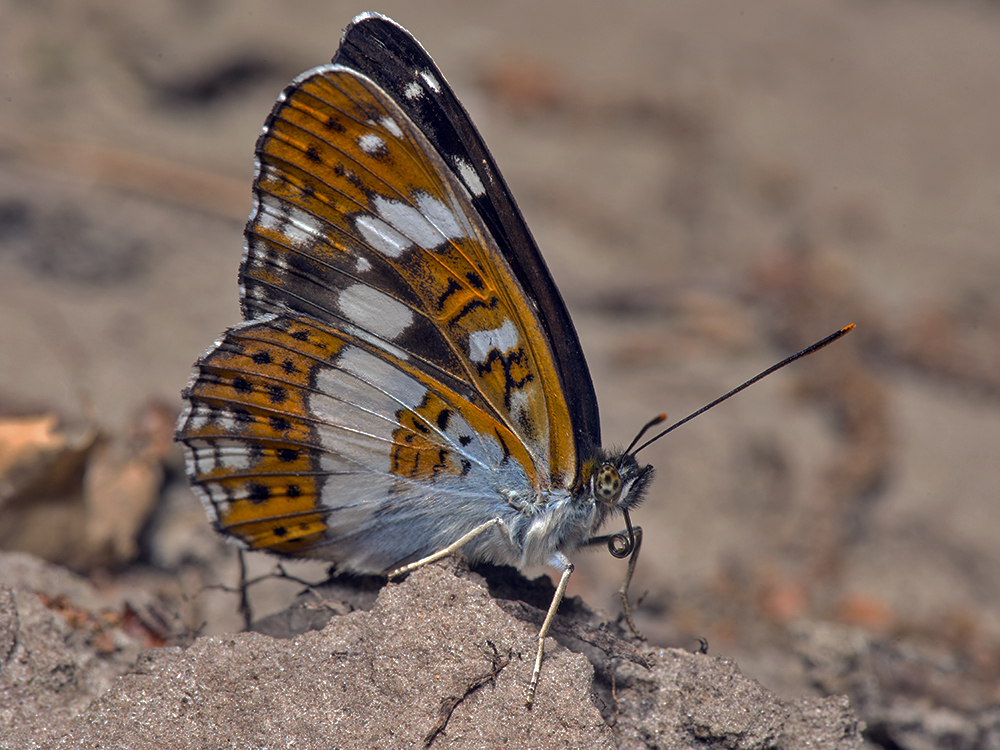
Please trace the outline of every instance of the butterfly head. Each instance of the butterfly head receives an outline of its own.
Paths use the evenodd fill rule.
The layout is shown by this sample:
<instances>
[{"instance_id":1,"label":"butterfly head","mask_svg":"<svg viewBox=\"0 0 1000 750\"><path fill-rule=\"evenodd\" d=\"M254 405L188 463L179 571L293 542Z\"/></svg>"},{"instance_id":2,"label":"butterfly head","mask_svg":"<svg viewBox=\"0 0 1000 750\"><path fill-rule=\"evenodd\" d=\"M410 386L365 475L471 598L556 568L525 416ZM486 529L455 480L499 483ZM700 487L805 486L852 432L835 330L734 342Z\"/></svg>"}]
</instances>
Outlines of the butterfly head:
<instances>
[{"instance_id":1,"label":"butterfly head","mask_svg":"<svg viewBox=\"0 0 1000 750\"><path fill-rule=\"evenodd\" d=\"M653 467L649 465L641 466L632 454L622 453L607 457L596 467L591 476L591 487L592 495L599 505L623 511L631 510L639 505L653 476Z\"/></svg>"},{"instance_id":2,"label":"butterfly head","mask_svg":"<svg viewBox=\"0 0 1000 750\"><path fill-rule=\"evenodd\" d=\"M589 536L591 540L606 540L611 554L619 558L628 556L636 548L636 539L629 512L640 504L653 477L653 466L639 464L634 454L627 451L618 451L607 453L601 451L585 464L581 473L582 482L578 490L578 497L586 498L588 505L593 508L592 522ZM624 517L626 531L601 537L597 533L608 519L619 514Z\"/></svg>"},{"instance_id":3,"label":"butterfly head","mask_svg":"<svg viewBox=\"0 0 1000 750\"><path fill-rule=\"evenodd\" d=\"M628 518L628 511L639 505L653 476L653 467L648 465L641 466L636 459L637 450L633 450L639 441L646 432L666 419L666 414L659 414L647 423L643 427L625 450L601 456L599 460L592 463L592 469L589 473L590 491L599 508L603 507L605 511L613 509L620 511Z\"/></svg>"},{"instance_id":4,"label":"butterfly head","mask_svg":"<svg viewBox=\"0 0 1000 750\"><path fill-rule=\"evenodd\" d=\"M600 451L597 456L586 463L581 474L583 481L582 493L590 498L595 510L591 532L592 538L611 514L620 513L624 517L626 531L606 536L609 550L615 557L621 558L631 555L637 548L637 538L638 528L633 528L629 512L641 503L654 474L653 467L649 465L640 465L636 457L638 451L635 447L646 432L666 419L666 414L659 414L643 427L625 450L609 452Z\"/></svg>"}]
</instances>

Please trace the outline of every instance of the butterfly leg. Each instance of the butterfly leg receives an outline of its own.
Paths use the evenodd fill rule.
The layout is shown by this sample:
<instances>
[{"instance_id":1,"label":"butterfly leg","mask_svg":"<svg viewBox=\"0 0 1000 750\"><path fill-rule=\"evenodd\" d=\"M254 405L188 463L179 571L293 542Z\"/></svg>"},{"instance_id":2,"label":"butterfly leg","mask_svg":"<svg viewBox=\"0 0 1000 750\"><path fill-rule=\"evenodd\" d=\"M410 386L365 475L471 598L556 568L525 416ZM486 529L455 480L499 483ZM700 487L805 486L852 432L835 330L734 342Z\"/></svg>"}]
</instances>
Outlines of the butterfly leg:
<instances>
[{"instance_id":1,"label":"butterfly leg","mask_svg":"<svg viewBox=\"0 0 1000 750\"><path fill-rule=\"evenodd\" d=\"M642 540L642 531L641 527L634 527L634 547L629 557L625 578L618 592L622 601L623 611L626 623L634 636L640 640L645 641L647 637L640 631L639 631L633 620L632 613L632 609L628 599L628 590L636 567Z\"/></svg>"},{"instance_id":2,"label":"butterfly leg","mask_svg":"<svg viewBox=\"0 0 1000 750\"><path fill-rule=\"evenodd\" d=\"M625 578L617 593L621 599L625 622L634 636L639 639L645 641L646 637L635 625L632 615L632 608L628 599L628 590L636 567L642 540L642 529L638 526L632 527L630 523L628 531L594 537L586 541L585 545L607 544L612 554L616 557L623 557L627 554L629 558Z\"/></svg>"},{"instance_id":3,"label":"butterfly leg","mask_svg":"<svg viewBox=\"0 0 1000 750\"><path fill-rule=\"evenodd\" d=\"M428 556L390 572L387 576L390 580L448 556L454 553L476 538L490 529L503 523L501 518L496 517L473 529L448 546Z\"/></svg>"},{"instance_id":4,"label":"butterfly leg","mask_svg":"<svg viewBox=\"0 0 1000 750\"><path fill-rule=\"evenodd\" d=\"M538 648L532 676L527 690L526 703L527 709L531 708L539 679L544 650L544 643L566 590L569 578L574 569L573 565L562 553L556 552L553 559L553 565L561 570L561 577L544 621L539 632Z\"/></svg>"}]
</instances>

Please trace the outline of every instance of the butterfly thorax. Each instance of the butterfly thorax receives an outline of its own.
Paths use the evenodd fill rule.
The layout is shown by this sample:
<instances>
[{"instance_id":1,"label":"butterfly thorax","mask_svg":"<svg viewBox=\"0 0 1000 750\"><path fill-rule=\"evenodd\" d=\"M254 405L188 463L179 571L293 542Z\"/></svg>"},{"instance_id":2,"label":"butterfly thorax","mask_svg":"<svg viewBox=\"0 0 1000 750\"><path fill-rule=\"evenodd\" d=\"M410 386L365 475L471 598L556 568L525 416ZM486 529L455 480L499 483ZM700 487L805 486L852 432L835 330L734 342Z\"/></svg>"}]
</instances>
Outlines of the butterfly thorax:
<instances>
[{"instance_id":1,"label":"butterfly thorax","mask_svg":"<svg viewBox=\"0 0 1000 750\"><path fill-rule=\"evenodd\" d=\"M504 519L508 544L501 545L498 537L491 543L484 539L481 548L469 550L469 556L476 559L483 558L524 568L550 564L552 555L557 552L568 555L594 537L611 517L634 508L641 502L653 474L652 467L639 465L633 456L621 453L607 455L601 450L592 459L585 462L573 487L546 490L528 507L512 508L515 512Z\"/></svg>"}]
</instances>

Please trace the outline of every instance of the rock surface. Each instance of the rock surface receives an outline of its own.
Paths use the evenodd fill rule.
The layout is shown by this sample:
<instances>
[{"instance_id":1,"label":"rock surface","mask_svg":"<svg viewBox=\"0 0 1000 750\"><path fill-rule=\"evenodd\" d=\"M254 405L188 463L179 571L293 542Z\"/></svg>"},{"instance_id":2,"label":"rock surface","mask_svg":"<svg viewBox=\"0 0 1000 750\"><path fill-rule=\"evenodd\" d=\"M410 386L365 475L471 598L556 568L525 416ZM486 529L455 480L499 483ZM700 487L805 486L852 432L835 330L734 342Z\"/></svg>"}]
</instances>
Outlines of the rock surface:
<instances>
[{"instance_id":1,"label":"rock surface","mask_svg":"<svg viewBox=\"0 0 1000 750\"><path fill-rule=\"evenodd\" d=\"M4 712L3 748L113 747L146 748L270 747L322 748L433 747L634 748L659 747L796 748L860 748L859 724L844 698L781 700L742 674L731 661L674 649L643 648L648 667L616 659L595 686L594 668L586 657L550 641L533 710L525 709L524 696L532 665L536 626L515 619L494 601L480 578L449 562L429 567L383 589L373 609L332 618L325 628L287 640L255 633L199 638L190 646L145 650L134 669L110 682L108 665L99 667L73 650L65 634L72 629L63 616L44 607L36 594L8 589L0 600L0 676L5 707L17 702L30 710ZM88 690L97 700L85 706Z\"/></svg>"}]
</instances>

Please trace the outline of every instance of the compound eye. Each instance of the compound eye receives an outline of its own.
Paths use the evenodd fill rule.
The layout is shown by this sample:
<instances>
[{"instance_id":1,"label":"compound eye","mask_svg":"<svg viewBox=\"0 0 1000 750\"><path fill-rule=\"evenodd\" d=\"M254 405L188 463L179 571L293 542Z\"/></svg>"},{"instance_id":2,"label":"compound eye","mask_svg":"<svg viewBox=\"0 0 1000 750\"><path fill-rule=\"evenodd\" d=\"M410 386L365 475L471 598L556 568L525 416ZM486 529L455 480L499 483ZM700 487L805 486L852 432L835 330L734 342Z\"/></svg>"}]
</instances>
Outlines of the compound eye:
<instances>
[{"instance_id":1,"label":"compound eye","mask_svg":"<svg viewBox=\"0 0 1000 750\"><path fill-rule=\"evenodd\" d=\"M595 496L599 501L610 504L614 503L619 499L622 488L622 482L620 474L614 465L608 463L604 463L598 468L594 475L594 492Z\"/></svg>"}]
</instances>

